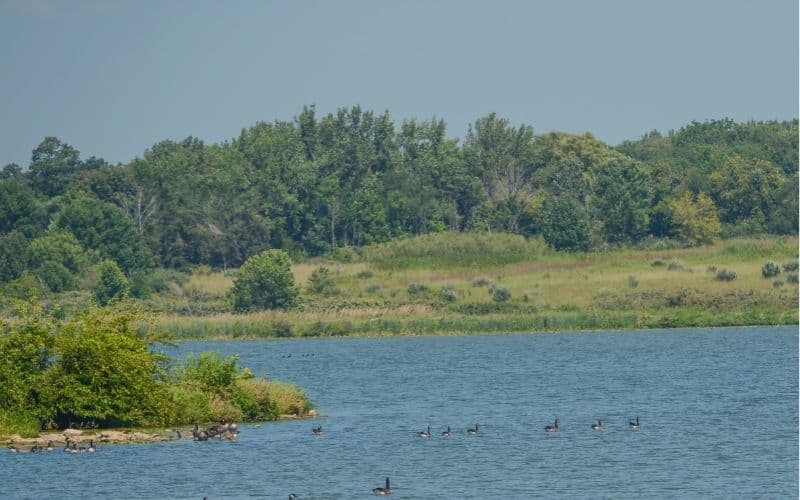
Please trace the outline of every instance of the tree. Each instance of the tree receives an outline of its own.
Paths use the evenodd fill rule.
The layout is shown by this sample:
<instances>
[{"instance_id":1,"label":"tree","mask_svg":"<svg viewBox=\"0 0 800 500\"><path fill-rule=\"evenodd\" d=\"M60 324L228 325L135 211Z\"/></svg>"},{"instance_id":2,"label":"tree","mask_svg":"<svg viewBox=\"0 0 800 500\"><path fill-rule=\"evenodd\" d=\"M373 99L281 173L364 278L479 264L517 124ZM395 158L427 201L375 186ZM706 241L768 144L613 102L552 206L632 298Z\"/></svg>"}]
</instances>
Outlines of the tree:
<instances>
[{"instance_id":1,"label":"tree","mask_svg":"<svg viewBox=\"0 0 800 500\"><path fill-rule=\"evenodd\" d=\"M723 166L713 172L710 177L710 182L712 186L712 195L717 205L720 209L721 220L726 223L735 224L751 218L761 218L772 213L775 208L775 200L778 193L783 184L779 170L770 162L762 160L747 161L742 156L733 156L725 162ZM761 231L767 229L762 226Z\"/></svg>"},{"instance_id":2,"label":"tree","mask_svg":"<svg viewBox=\"0 0 800 500\"><path fill-rule=\"evenodd\" d=\"M115 205L98 200L86 193L80 192L69 194L66 203L57 217L56 226L69 230L82 243L88 248L98 251L101 256L116 261L127 275L132 275L134 271L151 268L153 264L153 256L145 244L141 234L130 219Z\"/></svg>"},{"instance_id":3,"label":"tree","mask_svg":"<svg viewBox=\"0 0 800 500\"><path fill-rule=\"evenodd\" d=\"M601 223L606 240L613 243L635 242L645 235L648 227L651 198L648 174L640 163L627 159L614 159L600 166L593 174L592 198L591 202L593 218Z\"/></svg>"},{"instance_id":4,"label":"tree","mask_svg":"<svg viewBox=\"0 0 800 500\"><path fill-rule=\"evenodd\" d=\"M23 234L16 230L0 236L0 283L7 282L17 278L24 270L26 266L25 256L25 252L28 242Z\"/></svg>"},{"instance_id":5,"label":"tree","mask_svg":"<svg viewBox=\"0 0 800 500\"><path fill-rule=\"evenodd\" d=\"M113 300L119 299L127 295L129 288L129 284L124 274L117 264L112 260L107 259L100 263L99 270L100 276L97 284L94 290L94 294L99 304L105 306Z\"/></svg>"},{"instance_id":6,"label":"tree","mask_svg":"<svg viewBox=\"0 0 800 500\"><path fill-rule=\"evenodd\" d=\"M235 279L232 293L235 311L246 311L260 309L291 308L294 304L298 293L296 288L289 255L284 251L276 249L270 249L248 259L239 270Z\"/></svg>"},{"instance_id":7,"label":"tree","mask_svg":"<svg viewBox=\"0 0 800 500\"><path fill-rule=\"evenodd\" d=\"M68 178L80 168L79 151L55 137L46 137L32 152L30 171L31 184L41 193L47 196L54 196L64 192L68 184Z\"/></svg>"},{"instance_id":8,"label":"tree","mask_svg":"<svg viewBox=\"0 0 800 500\"><path fill-rule=\"evenodd\" d=\"M688 191L681 196L670 201L669 205L676 236L685 243L691 246L710 244L719 238L721 226L713 200L707 195L701 192L696 198Z\"/></svg>"},{"instance_id":9,"label":"tree","mask_svg":"<svg viewBox=\"0 0 800 500\"><path fill-rule=\"evenodd\" d=\"M48 286L51 291L59 292L73 289L78 287L78 279L85 269L89 262L85 249L71 232L65 231L55 231L35 239L29 245L26 252L27 268Z\"/></svg>"},{"instance_id":10,"label":"tree","mask_svg":"<svg viewBox=\"0 0 800 500\"><path fill-rule=\"evenodd\" d=\"M542 207L542 235L545 241L553 248L557 250L586 251L589 247L589 223L587 213L580 203L570 196L546 197Z\"/></svg>"}]
</instances>

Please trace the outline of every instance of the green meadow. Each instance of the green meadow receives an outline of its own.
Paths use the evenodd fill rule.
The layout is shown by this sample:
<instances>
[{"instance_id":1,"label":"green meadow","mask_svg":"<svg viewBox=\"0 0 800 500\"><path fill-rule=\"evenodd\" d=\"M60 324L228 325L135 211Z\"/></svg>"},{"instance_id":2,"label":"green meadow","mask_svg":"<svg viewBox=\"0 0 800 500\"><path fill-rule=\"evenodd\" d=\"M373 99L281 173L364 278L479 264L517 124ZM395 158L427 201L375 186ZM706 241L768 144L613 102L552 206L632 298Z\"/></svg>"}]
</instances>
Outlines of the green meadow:
<instances>
[{"instance_id":1,"label":"green meadow","mask_svg":"<svg viewBox=\"0 0 800 500\"><path fill-rule=\"evenodd\" d=\"M328 258L295 264L292 269L300 294L300 305L287 311L267 311L243 314L230 313L229 297L234 274L200 269L146 302L146 307L157 312L156 326L176 339L262 338L411 335L435 335L487 333L798 324L798 292L797 277L798 241L796 237L727 240L705 247L671 248L666 242L654 242L649 249L616 249L587 253L553 252L539 241L506 234L464 234L446 233L397 241L356 250L347 248ZM308 280L319 267L327 268L328 282L312 288ZM774 263L779 273L764 277L766 263Z\"/></svg>"}]
</instances>

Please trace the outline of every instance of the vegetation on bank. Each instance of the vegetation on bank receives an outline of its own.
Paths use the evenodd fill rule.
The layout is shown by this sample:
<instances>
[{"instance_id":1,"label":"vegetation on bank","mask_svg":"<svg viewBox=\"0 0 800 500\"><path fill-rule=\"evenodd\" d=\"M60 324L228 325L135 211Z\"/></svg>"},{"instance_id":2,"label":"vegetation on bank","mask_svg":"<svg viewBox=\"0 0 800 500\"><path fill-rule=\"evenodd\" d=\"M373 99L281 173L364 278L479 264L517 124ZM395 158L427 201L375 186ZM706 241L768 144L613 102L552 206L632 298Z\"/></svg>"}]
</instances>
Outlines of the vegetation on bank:
<instances>
[{"instance_id":1,"label":"vegetation on bank","mask_svg":"<svg viewBox=\"0 0 800 500\"><path fill-rule=\"evenodd\" d=\"M180 288L186 293L161 298L154 306L163 308L156 324L175 338L269 338L468 333L783 324L798 324L797 238L734 239L703 247L682 248L667 241L654 242L651 248L609 250L602 253L570 253L549 251L543 244L510 235L497 235L494 247L490 235L477 242L468 235L454 233L415 239L347 253L338 260L321 260L292 266L299 291L298 305L294 309L237 314L227 313L224 304L232 285L231 277L221 273L187 275ZM219 310L203 315L186 313L203 307L198 303L220 303ZM509 258L509 239L516 239L516 244L529 250ZM447 266L448 254L459 264Z\"/></svg>"},{"instance_id":2,"label":"vegetation on bank","mask_svg":"<svg viewBox=\"0 0 800 500\"><path fill-rule=\"evenodd\" d=\"M240 367L235 356L223 358L217 353L203 353L175 363L157 348L159 336L139 334L144 318L133 309L92 308L67 320L58 320L46 314L36 302L21 305L16 320L0 322L0 435L16 434L31 436L44 429L130 427L181 425L225 419L233 421L260 421L277 419L280 414L303 414L312 406L303 391L294 385L256 378L248 369Z\"/></svg>"}]
</instances>

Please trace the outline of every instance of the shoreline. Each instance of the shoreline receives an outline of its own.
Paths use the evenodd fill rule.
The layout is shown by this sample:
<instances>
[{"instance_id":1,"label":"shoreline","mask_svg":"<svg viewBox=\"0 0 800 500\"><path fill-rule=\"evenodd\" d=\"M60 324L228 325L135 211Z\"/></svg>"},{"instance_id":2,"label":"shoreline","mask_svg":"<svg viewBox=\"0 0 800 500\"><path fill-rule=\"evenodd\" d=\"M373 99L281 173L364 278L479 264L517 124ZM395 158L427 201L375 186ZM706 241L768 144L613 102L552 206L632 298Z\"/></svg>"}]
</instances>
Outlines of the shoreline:
<instances>
[{"instance_id":1,"label":"shoreline","mask_svg":"<svg viewBox=\"0 0 800 500\"><path fill-rule=\"evenodd\" d=\"M166 429L159 431L147 432L143 429L138 428L106 429L68 429L60 431L42 431L35 437L23 437L18 434L6 435L0 435L0 446L7 448L19 446L23 447L36 445L47 446L50 441L55 448L63 448L68 440L80 444L87 444L93 440L97 444L140 444L166 442L181 440L192 440L192 427L177 426L172 429ZM265 422L244 422L245 425L253 424L260 425L270 422L305 419L311 420L322 417L313 409L304 415L280 415L277 420ZM179 430L183 437L179 438L174 429Z\"/></svg>"}]
</instances>

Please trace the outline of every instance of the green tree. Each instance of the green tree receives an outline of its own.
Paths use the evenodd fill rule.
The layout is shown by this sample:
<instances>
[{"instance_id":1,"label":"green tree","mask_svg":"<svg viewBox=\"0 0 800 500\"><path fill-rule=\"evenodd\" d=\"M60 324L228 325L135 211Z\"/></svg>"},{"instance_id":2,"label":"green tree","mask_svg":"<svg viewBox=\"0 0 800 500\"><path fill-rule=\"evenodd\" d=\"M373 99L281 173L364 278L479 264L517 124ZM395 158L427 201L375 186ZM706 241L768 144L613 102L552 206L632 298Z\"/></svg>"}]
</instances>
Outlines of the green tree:
<instances>
[{"instance_id":1,"label":"green tree","mask_svg":"<svg viewBox=\"0 0 800 500\"><path fill-rule=\"evenodd\" d=\"M126 274L130 276L134 271L151 268L153 264L153 256L145 244L141 234L134 225L133 221L129 218L116 206L101 201L83 192L69 194L65 204L56 219L56 225L69 231L88 248L96 250L102 257L116 261Z\"/></svg>"},{"instance_id":2,"label":"green tree","mask_svg":"<svg viewBox=\"0 0 800 500\"><path fill-rule=\"evenodd\" d=\"M688 191L681 196L670 201L669 205L671 210L672 220L676 236L685 243L692 246L708 244L712 243L719 238L721 227L716 208L712 199L702 192L696 198Z\"/></svg>"},{"instance_id":3,"label":"green tree","mask_svg":"<svg viewBox=\"0 0 800 500\"><path fill-rule=\"evenodd\" d=\"M556 250L585 251L589 249L589 223L586 211L580 203L570 196L548 197L543 202L541 211L542 215L542 236L547 244Z\"/></svg>"},{"instance_id":4,"label":"green tree","mask_svg":"<svg viewBox=\"0 0 800 500\"><path fill-rule=\"evenodd\" d=\"M752 218L764 218L767 214L771 214L775 208L775 199L783 184L779 170L770 162L762 160L748 161L740 156L733 156L725 162L723 166L713 172L710 177L712 188L712 194L721 214L721 220L726 223L733 224ZM767 229L762 226L761 230Z\"/></svg>"},{"instance_id":5,"label":"green tree","mask_svg":"<svg viewBox=\"0 0 800 500\"><path fill-rule=\"evenodd\" d=\"M29 245L26 252L27 267L35 275L46 284L51 291L58 292L74 289L78 287L78 279L82 274L91 260L83 247L73 234L67 231L55 231L35 239Z\"/></svg>"},{"instance_id":6,"label":"green tree","mask_svg":"<svg viewBox=\"0 0 800 500\"><path fill-rule=\"evenodd\" d=\"M29 172L32 186L46 196L53 196L63 193L68 185L69 177L80 168L79 151L55 137L46 137L33 151Z\"/></svg>"},{"instance_id":7,"label":"green tree","mask_svg":"<svg viewBox=\"0 0 800 500\"><path fill-rule=\"evenodd\" d=\"M296 301L297 291L291 268L291 260L288 254L284 251L276 249L270 249L247 259L239 270L235 278L232 292L234 309L238 311L247 311L257 309L271 309L280 308L284 309L292 307Z\"/></svg>"},{"instance_id":8,"label":"green tree","mask_svg":"<svg viewBox=\"0 0 800 500\"><path fill-rule=\"evenodd\" d=\"M129 290L129 283L123 272L113 260L106 259L98 265L100 274L98 282L94 289L94 294L99 304L105 306L113 300L119 299L125 297Z\"/></svg>"},{"instance_id":9,"label":"green tree","mask_svg":"<svg viewBox=\"0 0 800 500\"><path fill-rule=\"evenodd\" d=\"M25 252L28 242L22 233L16 230L0 236L0 283L7 282L17 278L26 268Z\"/></svg>"},{"instance_id":10,"label":"green tree","mask_svg":"<svg viewBox=\"0 0 800 500\"><path fill-rule=\"evenodd\" d=\"M591 202L593 218L601 223L606 240L613 243L635 242L644 236L648 228L651 203L651 194L648 174L640 163L627 159L614 159L600 166L593 174L592 198Z\"/></svg>"}]
</instances>

